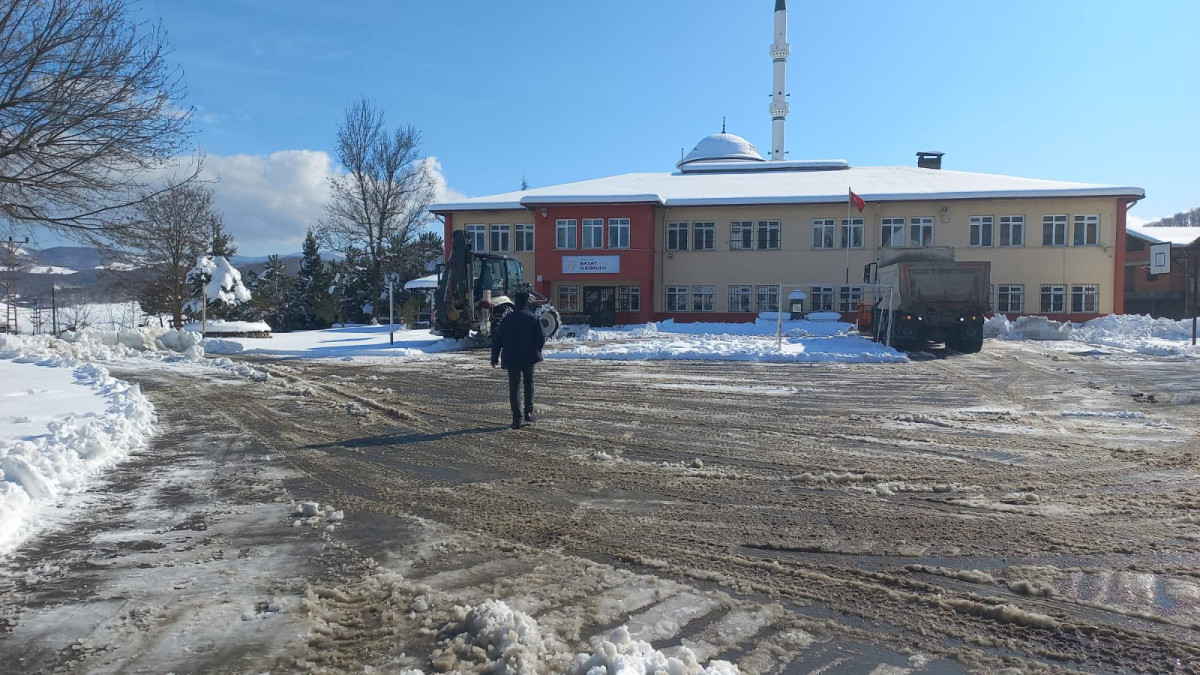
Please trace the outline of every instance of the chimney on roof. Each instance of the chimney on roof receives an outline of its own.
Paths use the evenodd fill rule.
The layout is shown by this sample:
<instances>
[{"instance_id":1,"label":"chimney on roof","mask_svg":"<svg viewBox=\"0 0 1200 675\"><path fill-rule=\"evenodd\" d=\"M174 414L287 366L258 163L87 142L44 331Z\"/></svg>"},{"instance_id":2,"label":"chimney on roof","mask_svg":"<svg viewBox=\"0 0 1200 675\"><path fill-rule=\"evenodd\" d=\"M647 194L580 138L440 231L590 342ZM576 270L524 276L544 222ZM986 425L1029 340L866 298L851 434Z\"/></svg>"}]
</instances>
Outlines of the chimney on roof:
<instances>
[{"instance_id":1,"label":"chimney on roof","mask_svg":"<svg viewBox=\"0 0 1200 675\"><path fill-rule=\"evenodd\" d=\"M946 153L934 151L923 151L917 153L918 163L918 168L923 168L939 170L942 168L942 157Z\"/></svg>"}]
</instances>

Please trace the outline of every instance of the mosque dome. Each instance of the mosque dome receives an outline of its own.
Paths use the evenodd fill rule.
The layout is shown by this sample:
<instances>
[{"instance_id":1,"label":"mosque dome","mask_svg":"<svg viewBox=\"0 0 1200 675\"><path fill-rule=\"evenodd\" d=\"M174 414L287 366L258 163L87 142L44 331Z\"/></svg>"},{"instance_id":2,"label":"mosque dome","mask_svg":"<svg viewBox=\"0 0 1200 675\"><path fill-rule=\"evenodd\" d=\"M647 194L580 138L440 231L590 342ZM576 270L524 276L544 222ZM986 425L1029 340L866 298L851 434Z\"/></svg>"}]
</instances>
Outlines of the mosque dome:
<instances>
[{"instance_id":1,"label":"mosque dome","mask_svg":"<svg viewBox=\"0 0 1200 675\"><path fill-rule=\"evenodd\" d=\"M736 161L746 161L761 162L765 160L751 143L742 137L723 132L708 136L700 140L693 150L678 163L678 167L697 162Z\"/></svg>"}]
</instances>

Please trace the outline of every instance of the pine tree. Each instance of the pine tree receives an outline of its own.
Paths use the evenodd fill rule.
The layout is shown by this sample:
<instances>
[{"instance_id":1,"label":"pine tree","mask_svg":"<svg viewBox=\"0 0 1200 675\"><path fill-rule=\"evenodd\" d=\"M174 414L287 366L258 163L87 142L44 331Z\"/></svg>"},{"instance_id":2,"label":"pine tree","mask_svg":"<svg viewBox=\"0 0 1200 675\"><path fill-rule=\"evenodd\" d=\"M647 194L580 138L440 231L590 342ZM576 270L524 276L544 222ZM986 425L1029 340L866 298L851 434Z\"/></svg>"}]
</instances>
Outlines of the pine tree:
<instances>
[{"instance_id":1,"label":"pine tree","mask_svg":"<svg viewBox=\"0 0 1200 675\"><path fill-rule=\"evenodd\" d=\"M232 235L226 232L221 221L217 220L214 224L212 233L210 249L210 254L214 256L220 256L230 260L236 254L237 248Z\"/></svg>"},{"instance_id":2,"label":"pine tree","mask_svg":"<svg viewBox=\"0 0 1200 675\"><path fill-rule=\"evenodd\" d=\"M293 327L289 320L291 302L294 296L295 278L287 274L285 263L276 255L270 255L262 273L256 280L257 286L254 290L254 298L253 307L258 319L265 321L275 332L289 332Z\"/></svg>"},{"instance_id":3,"label":"pine tree","mask_svg":"<svg viewBox=\"0 0 1200 675\"><path fill-rule=\"evenodd\" d=\"M336 316L336 306L330 290L333 280L333 273L327 269L321 258L318 240L310 229L305 238L299 270L295 283L293 298L289 312L292 326L297 329L319 329L328 327Z\"/></svg>"},{"instance_id":4,"label":"pine tree","mask_svg":"<svg viewBox=\"0 0 1200 675\"><path fill-rule=\"evenodd\" d=\"M378 303L378 299L372 302L370 260L364 252L351 246L344 253L344 258L333 265L337 322L342 324L355 323L363 323L370 320L373 309Z\"/></svg>"}]
</instances>

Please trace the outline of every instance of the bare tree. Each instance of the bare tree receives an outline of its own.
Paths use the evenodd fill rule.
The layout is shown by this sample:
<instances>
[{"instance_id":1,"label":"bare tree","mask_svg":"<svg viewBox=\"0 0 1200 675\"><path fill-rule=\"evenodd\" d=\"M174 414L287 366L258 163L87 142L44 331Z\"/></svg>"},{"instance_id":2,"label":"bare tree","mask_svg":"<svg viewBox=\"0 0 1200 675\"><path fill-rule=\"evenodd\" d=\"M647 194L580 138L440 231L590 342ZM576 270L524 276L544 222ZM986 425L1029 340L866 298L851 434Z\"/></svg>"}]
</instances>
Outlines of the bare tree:
<instances>
[{"instance_id":1,"label":"bare tree","mask_svg":"<svg viewBox=\"0 0 1200 675\"><path fill-rule=\"evenodd\" d=\"M351 248L362 250L367 256L372 316L378 315L383 267L387 254L387 243L394 238L407 243L429 218L427 208L434 196L435 183L425 161L419 157L420 134L410 125L390 131L385 128L384 114L364 98L348 106L337 134L337 160L346 173L331 179L331 199L317 228L320 237L333 248L344 253Z\"/></svg>"},{"instance_id":2,"label":"bare tree","mask_svg":"<svg viewBox=\"0 0 1200 675\"><path fill-rule=\"evenodd\" d=\"M209 244L213 233L221 216L213 206L213 190L205 184L190 184L148 197L137 206L138 219L123 230L115 241L140 264L153 267L156 273L147 282L142 298L154 298L154 308L143 308L149 313L162 308L171 313L176 328L182 325L183 309L191 294L188 273Z\"/></svg>"},{"instance_id":3,"label":"bare tree","mask_svg":"<svg viewBox=\"0 0 1200 675\"><path fill-rule=\"evenodd\" d=\"M190 110L176 107L183 94L180 72L166 63L167 42L161 28L136 23L128 16L126 0L6 0L0 4L0 216L79 235L123 226L132 206L175 185L158 183L164 169L190 143ZM199 166L173 181L177 184L194 178Z\"/></svg>"}]
</instances>

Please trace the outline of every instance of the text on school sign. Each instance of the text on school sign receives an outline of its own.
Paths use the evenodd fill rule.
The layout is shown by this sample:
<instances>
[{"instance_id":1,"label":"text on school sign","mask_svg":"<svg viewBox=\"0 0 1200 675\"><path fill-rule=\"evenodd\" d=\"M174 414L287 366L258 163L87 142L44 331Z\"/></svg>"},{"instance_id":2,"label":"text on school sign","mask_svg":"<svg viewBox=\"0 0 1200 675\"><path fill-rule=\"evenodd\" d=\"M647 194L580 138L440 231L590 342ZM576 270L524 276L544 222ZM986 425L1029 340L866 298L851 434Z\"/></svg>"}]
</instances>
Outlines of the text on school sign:
<instances>
[{"instance_id":1,"label":"text on school sign","mask_svg":"<svg viewBox=\"0 0 1200 675\"><path fill-rule=\"evenodd\" d=\"M607 256L563 256L562 261L562 273L567 274L595 274L620 273L620 256L615 255Z\"/></svg>"}]
</instances>

